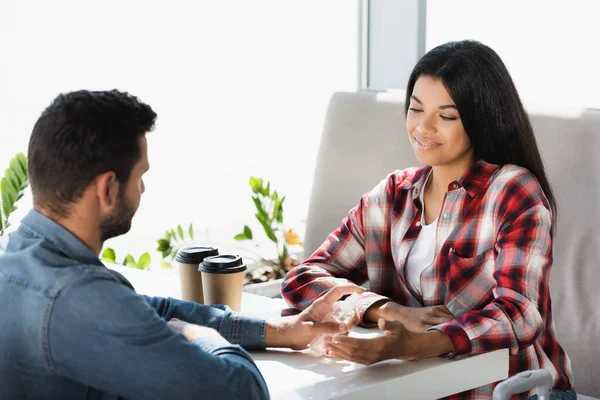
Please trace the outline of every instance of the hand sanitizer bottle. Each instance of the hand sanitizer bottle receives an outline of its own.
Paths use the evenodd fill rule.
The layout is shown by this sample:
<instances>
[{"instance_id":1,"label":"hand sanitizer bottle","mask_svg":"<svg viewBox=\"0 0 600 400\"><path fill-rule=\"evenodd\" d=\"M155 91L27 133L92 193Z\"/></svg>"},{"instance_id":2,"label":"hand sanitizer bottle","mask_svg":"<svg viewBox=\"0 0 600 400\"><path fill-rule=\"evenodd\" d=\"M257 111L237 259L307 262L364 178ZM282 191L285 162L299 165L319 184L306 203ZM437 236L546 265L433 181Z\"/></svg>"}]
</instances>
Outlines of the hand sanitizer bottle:
<instances>
[{"instance_id":1,"label":"hand sanitizer bottle","mask_svg":"<svg viewBox=\"0 0 600 400\"><path fill-rule=\"evenodd\" d=\"M354 293L342 301L338 301L333 306L333 310L320 322L339 322L348 325L354 316L356 304L360 297L359 293ZM326 355L324 339L328 336L334 336L329 334L321 334L314 339L308 346L311 353L317 357L321 357Z\"/></svg>"}]
</instances>

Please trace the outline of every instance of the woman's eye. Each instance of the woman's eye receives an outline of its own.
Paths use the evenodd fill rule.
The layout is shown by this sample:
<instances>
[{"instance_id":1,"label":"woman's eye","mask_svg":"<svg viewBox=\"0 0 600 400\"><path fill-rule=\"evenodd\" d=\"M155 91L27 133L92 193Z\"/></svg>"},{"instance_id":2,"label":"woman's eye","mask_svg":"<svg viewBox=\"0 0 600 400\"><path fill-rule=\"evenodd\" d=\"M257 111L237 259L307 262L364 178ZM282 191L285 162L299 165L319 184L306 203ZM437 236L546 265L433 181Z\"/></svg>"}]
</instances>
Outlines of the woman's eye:
<instances>
[{"instance_id":1,"label":"woman's eye","mask_svg":"<svg viewBox=\"0 0 600 400\"><path fill-rule=\"evenodd\" d=\"M454 121L458 119L455 117L451 117L443 116L444 115L440 116L443 120L450 121Z\"/></svg>"},{"instance_id":2,"label":"woman's eye","mask_svg":"<svg viewBox=\"0 0 600 400\"><path fill-rule=\"evenodd\" d=\"M424 110L417 109L413 107L409 107L409 111L410 110L414 112L421 112Z\"/></svg>"}]
</instances>

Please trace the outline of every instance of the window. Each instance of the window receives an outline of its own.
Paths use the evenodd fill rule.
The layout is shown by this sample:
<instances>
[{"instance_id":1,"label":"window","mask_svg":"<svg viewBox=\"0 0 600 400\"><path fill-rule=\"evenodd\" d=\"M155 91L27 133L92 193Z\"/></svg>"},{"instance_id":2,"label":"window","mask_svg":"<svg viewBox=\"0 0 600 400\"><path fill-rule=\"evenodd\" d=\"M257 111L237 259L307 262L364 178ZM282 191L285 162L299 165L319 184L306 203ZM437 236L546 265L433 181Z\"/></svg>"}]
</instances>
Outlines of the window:
<instances>
[{"instance_id":1,"label":"window","mask_svg":"<svg viewBox=\"0 0 600 400\"><path fill-rule=\"evenodd\" d=\"M600 24L596 21L600 11L600 2L589 0L557 1L534 0L530 1L509 0L501 2L491 2L472 0L427 0L427 33L426 44L427 50L450 40L476 39L493 48L505 62L526 105L558 106L600 108L600 75L597 70L600 63Z\"/></svg>"},{"instance_id":2,"label":"window","mask_svg":"<svg viewBox=\"0 0 600 400\"><path fill-rule=\"evenodd\" d=\"M194 223L202 240L202 228L207 228L211 241L231 243L233 235L254 218L248 183L250 174L268 179L286 197L285 220L293 227L306 215L319 139L329 98L336 91L357 89L357 4L346 0L281 2L276 0L260 1L188 1L172 2L136 0L93 3L76 1L38 2L4 2L0 14L0 162L5 165L16 151L26 152L29 134L38 115L58 93L84 88L97 90L118 88L134 94L152 106L160 114L156 129L148 137L151 168L145 180L147 189L130 233L106 243L116 249L120 258L128 251L136 255L156 248L156 240L167 229L180 224ZM17 222L29 207L24 203L12 222Z\"/></svg>"}]
</instances>

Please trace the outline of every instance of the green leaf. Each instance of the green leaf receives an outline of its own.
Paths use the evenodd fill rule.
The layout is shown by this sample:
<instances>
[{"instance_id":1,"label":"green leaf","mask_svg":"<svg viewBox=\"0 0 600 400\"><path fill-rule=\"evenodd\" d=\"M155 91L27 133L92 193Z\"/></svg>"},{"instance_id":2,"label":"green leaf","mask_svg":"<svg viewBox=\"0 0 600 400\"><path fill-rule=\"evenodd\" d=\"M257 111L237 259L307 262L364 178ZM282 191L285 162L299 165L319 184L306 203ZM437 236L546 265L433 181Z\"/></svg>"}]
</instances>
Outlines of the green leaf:
<instances>
[{"instance_id":1,"label":"green leaf","mask_svg":"<svg viewBox=\"0 0 600 400\"><path fill-rule=\"evenodd\" d=\"M4 189L8 194L11 197L9 197L11 200L11 208L14 203L15 203L18 196L18 190L14 189L10 183L6 184ZM3 178L4 181L7 178Z\"/></svg>"},{"instance_id":2,"label":"green leaf","mask_svg":"<svg viewBox=\"0 0 600 400\"><path fill-rule=\"evenodd\" d=\"M273 229L269 224L267 220L266 219L262 219L257 215L256 215L259 220L259 221L263 227L268 238L274 242L278 244L278 240L274 234Z\"/></svg>"},{"instance_id":3,"label":"green leaf","mask_svg":"<svg viewBox=\"0 0 600 400\"><path fill-rule=\"evenodd\" d=\"M158 246L157 251L161 251L160 252L167 250L169 247L170 249L170 241L169 241L165 239L158 239Z\"/></svg>"},{"instance_id":4,"label":"green leaf","mask_svg":"<svg viewBox=\"0 0 600 400\"><path fill-rule=\"evenodd\" d=\"M260 223L264 225L264 224L268 224L268 218L267 216L262 214L256 213L255 216Z\"/></svg>"},{"instance_id":5,"label":"green leaf","mask_svg":"<svg viewBox=\"0 0 600 400\"><path fill-rule=\"evenodd\" d=\"M274 234L272 230L273 229L265 229L265 231L267 235L270 240L277 244L278 243L278 239L277 238Z\"/></svg>"},{"instance_id":6,"label":"green leaf","mask_svg":"<svg viewBox=\"0 0 600 400\"><path fill-rule=\"evenodd\" d=\"M163 260L163 261L160 262L160 264L161 268L168 269L169 269L173 268L171 264Z\"/></svg>"},{"instance_id":7,"label":"green leaf","mask_svg":"<svg viewBox=\"0 0 600 400\"><path fill-rule=\"evenodd\" d=\"M22 183L21 186L21 191L24 191L29 185L29 181L27 177Z\"/></svg>"},{"instance_id":8,"label":"green leaf","mask_svg":"<svg viewBox=\"0 0 600 400\"><path fill-rule=\"evenodd\" d=\"M174 229L172 229L171 228L170 233L172 240L178 241L177 240L177 236Z\"/></svg>"},{"instance_id":9,"label":"green leaf","mask_svg":"<svg viewBox=\"0 0 600 400\"><path fill-rule=\"evenodd\" d=\"M242 241L243 240L249 240L251 239L244 234L245 233L241 233L234 236L234 240Z\"/></svg>"},{"instance_id":10,"label":"green leaf","mask_svg":"<svg viewBox=\"0 0 600 400\"><path fill-rule=\"evenodd\" d=\"M115 251L111 248L106 248L102 253L101 257L103 261L104 260L108 260L108 261L116 264L116 255Z\"/></svg>"},{"instance_id":11,"label":"green leaf","mask_svg":"<svg viewBox=\"0 0 600 400\"><path fill-rule=\"evenodd\" d=\"M5 220L7 220L10 214L12 209L13 203L10 198L9 191L5 189L4 179L2 179L2 187L1 196L2 208L4 215Z\"/></svg>"},{"instance_id":12,"label":"green leaf","mask_svg":"<svg viewBox=\"0 0 600 400\"><path fill-rule=\"evenodd\" d=\"M179 252L179 251L182 246L181 245L177 245L172 247L170 257L171 255L171 260L174 260Z\"/></svg>"},{"instance_id":13,"label":"green leaf","mask_svg":"<svg viewBox=\"0 0 600 400\"><path fill-rule=\"evenodd\" d=\"M253 193L257 194L262 192L263 182L264 181L260 178L253 177L251 176L249 181L251 189L252 189Z\"/></svg>"},{"instance_id":14,"label":"green leaf","mask_svg":"<svg viewBox=\"0 0 600 400\"><path fill-rule=\"evenodd\" d=\"M170 255L171 251L170 247L169 249L165 250L164 250L161 252L163 260L165 258L166 258Z\"/></svg>"},{"instance_id":15,"label":"green leaf","mask_svg":"<svg viewBox=\"0 0 600 400\"><path fill-rule=\"evenodd\" d=\"M180 236L181 240L184 240L184 234L183 229L180 224L179 226L178 224L177 231L179 234L179 238Z\"/></svg>"},{"instance_id":16,"label":"green leaf","mask_svg":"<svg viewBox=\"0 0 600 400\"><path fill-rule=\"evenodd\" d=\"M277 191L274 191L271 197L272 200L276 202L278 201L278 196L279 196Z\"/></svg>"},{"instance_id":17,"label":"green leaf","mask_svg":"<svg viewBox=\"0 0 600 400\"><path fill-rule=\"evenodd\" d=\"M10 162L10 166L9 167L15 174L16 175L22 178L26 177L26 171L24 171L20 163L17 158L18 157L13 157ZM20 182L23 179L19 179Z\"/></svg>"},{"instance_id":18,"label":"green leaf","mask_svg":"<svg viewBox=\"0 0 600 400\"><path fill-rule=\"evenodd\" d=\"M247 238L252 239L253 239L253 237L252 230L246 224L244 227L244 234Z\"/></svg>"},{"instance_id":19,"label":"green leaf","mask_svg":"<svg viewBox=\"0 0 600 400\"><path fill-rule=\"evenodd\" d=\"M286 197L284 195L277 203L275 207L275 208L277 211L277 217L273 217L280 223L283 223L283 204Z\"/></svg>"},{"instance_id":20,"label":"green leaf","mask_svg":"<svg viewBox=\"0 0 600 400\"><path fill-rule=\"evenodd\" d=\"M190 223L188 230L188 234L190 238L190 239L194 240L194 232L193 225Z\"/></svg>"},{"instance_id":21,"label":"green leaf","mask_svg":"<svg viewBox=\"0 0 600 400\"><path fill-rule=\"evenodd\" d=\"M27 160L26 156L22 153L18 153L15 157L17 160L19 164L20 168L20 172L21 172L23 176L27 176Z\"/></svg>"},{"instance_id":22,"label":"green leaf","mask_svg":"<svg viewBox=\"0 0 600 400\"><path fill-rule=\"evenodd\" d=\"M282 213L282 208L281 206L282 200L276 200L275 204L273 208L273 212L272 219L277 221L280 222L279 219Z\"/></svg>"},{"instance_id":23,"label":"green leaf","mask_svg":"<svg viewBox=\"0 0 600 400\"><path fill-rule=\"evenodd\" d=\"M8 168L5 172L5 176L8 180L14 189L17 193L20 191L20 180L14 170Z\"/></svg>"},{"instance_id":24,"label":"green leaf","mask_svg":"<svg viewBox=\"0 0 600 400\"><path fill-rule=\"evenodd\" d=\"M270 196L270 181L268 181L267 184L266 188L263 192L264 195L268 197Z\"/></svg>"},{"instance_id":25,"label":"green leaf","mask_svg":"<svg viewBox=\"0 0 600 400\"><path fill-rule=\"evenodd\" d=\"M137 267L136 261L135 260L133 256L130 255L132 254L127 254L127 255L124 260L123 263L124 266L133 267Z\"/></svg>"},{"instance_id":26,"label":"green leaf","mask_svg":"<svg viewBox=\"0 0 600 400\"><path fill-rule=\"evenodd\" d=\"M137 265L138 268L143 270L148 268L151 262L151 257L149 253L147 252L146 252L142 254L139 259Z\"/></svg>"},{"instance_id":27,"label":"green leaf","mask_svg":"<svg viewBox=\"0 0 600 400\"><path fill-rule=\"evenodd\" d=\"M259 214L266 216L267 216L267 212L265 210L261 201L258 196L253 196L252 198L256 208Z\"/></svg>"}]
</instances>

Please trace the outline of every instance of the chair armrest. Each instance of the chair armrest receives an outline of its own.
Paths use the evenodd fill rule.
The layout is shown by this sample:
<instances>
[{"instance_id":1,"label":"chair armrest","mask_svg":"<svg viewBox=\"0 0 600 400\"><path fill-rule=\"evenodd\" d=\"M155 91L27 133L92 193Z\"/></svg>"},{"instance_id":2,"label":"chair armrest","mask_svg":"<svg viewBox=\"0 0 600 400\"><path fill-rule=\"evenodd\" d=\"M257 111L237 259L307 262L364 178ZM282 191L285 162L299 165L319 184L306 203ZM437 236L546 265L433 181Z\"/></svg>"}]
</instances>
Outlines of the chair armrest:
<instances>
[{"instance_id":1,"label":"chair armrest","mask_svg":"<svg viewBox=\"0 0 600 400\"><path fill-rule=\"evenodd\" d=\"M521 372L503 381L496 386L493 393L493 400L508 400L512 395L526 392L536 387L536 391L539 400L549 400L553 383L553 379L551 373L544 369L539 369L537 370L533 370Z\"/></svg>"}]
</instances>

